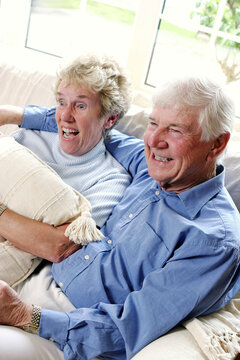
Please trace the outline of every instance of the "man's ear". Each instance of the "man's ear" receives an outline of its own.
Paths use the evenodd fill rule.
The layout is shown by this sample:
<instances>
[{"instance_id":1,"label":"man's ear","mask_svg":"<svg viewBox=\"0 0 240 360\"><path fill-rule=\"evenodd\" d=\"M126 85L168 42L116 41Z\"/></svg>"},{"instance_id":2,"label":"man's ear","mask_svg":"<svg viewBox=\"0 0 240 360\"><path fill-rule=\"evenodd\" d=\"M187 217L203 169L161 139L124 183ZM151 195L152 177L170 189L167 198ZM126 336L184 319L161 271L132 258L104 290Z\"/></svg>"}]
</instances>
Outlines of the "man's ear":
<instances>
[{"instance_id":1,"label":"man's ear","mask_svg":"<svg viewBox=\"0 0 240 360\"><path fill-rule=\"evenodd\" d=\"M104 125L104 128L107 129L111 128L115 123L119 115L118 113L117 115L113 115L107 119Z\"/></svg>"},{"instance_id":2,"label":"man's ear","mask_svg":"<svg viewBox=\"0 0 240 360\"><path fill-rule=\"evenodd\" d=\"M208 155L208 159L212 160L213 159L217 157L223 152L227 145L230 138L230 133L228 132L223 134L222 134L216 139L215 139L213 143L210 151Z\"/></svg>"}]
</instances>

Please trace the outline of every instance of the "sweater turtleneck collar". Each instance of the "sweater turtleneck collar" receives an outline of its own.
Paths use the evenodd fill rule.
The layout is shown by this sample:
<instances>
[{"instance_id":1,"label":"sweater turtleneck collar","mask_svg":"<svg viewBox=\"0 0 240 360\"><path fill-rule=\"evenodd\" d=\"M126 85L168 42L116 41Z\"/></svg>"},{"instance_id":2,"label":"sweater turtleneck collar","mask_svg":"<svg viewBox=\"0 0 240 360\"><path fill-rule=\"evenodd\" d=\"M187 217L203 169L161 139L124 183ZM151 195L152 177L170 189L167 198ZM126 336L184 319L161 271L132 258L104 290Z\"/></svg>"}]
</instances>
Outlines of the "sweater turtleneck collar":
<instances>
[{"instance_id":1,"label":"sweater turtleneck collar","mask_svg":"<svg viewBox=\"0 0 240 360\"><path fill-rule=\"evenodd\" d=\"M83 165L90 162L98 157L99 159L104 160L106 149L103 139L101 139L97 145L91 150L85 154L78 156L71 155L64 152L60 146L59 137L58 137L56 142L53 143L52 152L53 150L53 155L55 159L56 163L64 165Z\"/></svg>"}]
</instances>

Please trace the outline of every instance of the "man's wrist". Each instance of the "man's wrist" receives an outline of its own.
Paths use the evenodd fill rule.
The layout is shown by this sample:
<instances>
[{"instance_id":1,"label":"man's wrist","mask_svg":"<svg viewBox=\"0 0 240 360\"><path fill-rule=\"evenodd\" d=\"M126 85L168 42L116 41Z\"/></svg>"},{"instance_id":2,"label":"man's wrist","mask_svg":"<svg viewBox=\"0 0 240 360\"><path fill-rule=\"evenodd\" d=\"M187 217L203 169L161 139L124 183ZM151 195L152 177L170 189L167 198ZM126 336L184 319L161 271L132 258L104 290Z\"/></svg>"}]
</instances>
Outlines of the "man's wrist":
<instances>
[{"instance_id":1,"label":"man's wrist","mask_svg":"<svg viewBox=\"0 0 240 360\"><path fill-rule=\"evenodd\" d=\"M5 210L7 210L7 206L3 205L5 204L0 204L0 217L2 215Z\"/></svg>"},{"instance_id":2,"label":"man's wrist","mask_svg":"<svg viewBox=\"0 0 240 360\"><path fill-rule=\"evenodd\" d=\"M24 331L35 334L38 334L40 321L41 315L41 307L37 305L32 305L33 308L31 320L28 324L22 327Z\"/></svg>"}]
</instances>

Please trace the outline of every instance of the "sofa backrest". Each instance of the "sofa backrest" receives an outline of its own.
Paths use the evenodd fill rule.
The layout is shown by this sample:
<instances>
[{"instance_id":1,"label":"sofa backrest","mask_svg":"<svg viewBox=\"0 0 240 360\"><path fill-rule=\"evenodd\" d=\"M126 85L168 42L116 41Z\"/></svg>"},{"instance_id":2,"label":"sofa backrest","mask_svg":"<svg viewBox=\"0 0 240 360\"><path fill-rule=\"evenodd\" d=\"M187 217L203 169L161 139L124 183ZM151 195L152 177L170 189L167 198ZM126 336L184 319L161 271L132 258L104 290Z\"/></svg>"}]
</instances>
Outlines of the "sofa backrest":
<instances>
[{"instance_id":1,"label":"sofa backrest","mask_svg":"<svg viewBox=\"0 0 240 360\"><path fill-rule=\"evenodd\" d=\"M23 61L19 61L19 65L16 65L16 59L11 61L4 61L0 62L0 104L7 104L19 106L24 106L28 104L36 105L49 106L55 105L55 97L53 91L53 86L55 78L53 67L49 68L46 72L42 70L35 70L35 63L30 66ZM240 139L240 135L236 134L232 138L228 149L222 161L226 168L226 186L240 212L240 151L239 147ZM129 111L116 127L119 131L143 139L144 133L147 125L147 121L150 113L150 109L142 108L132 105ZM1 131L9 133L9 129L5 131L1 129Z\"/></svg>"}]
</instances>

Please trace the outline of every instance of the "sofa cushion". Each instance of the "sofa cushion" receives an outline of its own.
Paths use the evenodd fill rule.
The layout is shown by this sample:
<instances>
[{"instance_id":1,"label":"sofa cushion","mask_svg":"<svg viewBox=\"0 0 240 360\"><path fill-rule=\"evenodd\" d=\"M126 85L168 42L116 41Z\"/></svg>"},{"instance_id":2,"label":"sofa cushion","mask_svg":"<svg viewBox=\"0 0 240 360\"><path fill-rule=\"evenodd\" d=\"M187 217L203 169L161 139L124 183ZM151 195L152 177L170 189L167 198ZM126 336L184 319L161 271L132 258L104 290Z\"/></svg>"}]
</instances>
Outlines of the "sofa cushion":
<instances>
[{"instance_id":1,"label":"sofa cushion","mask_svg":"<svg viewBox=\"0 0 240 360\"><path fill-rule=\"evenodd\" d=\"M4 204L10 209L24 216L56 226L65 223L71 223L67 228L65 234L72 240L79 243L85 244L92 240L100 240L103 236L97 229L95 223L91 217L91 209L90 204L82 195L65 183L62 180L55 172L28 149L16 142L14 138L9 136L0 135L0 165L1 171L0 194L0 203ZM15 285L28 276L40 262L41 260L30 254L19 250L2 238L0 244L0 279L7 281L11 285Z\"/></svg>"}]
</instances>

